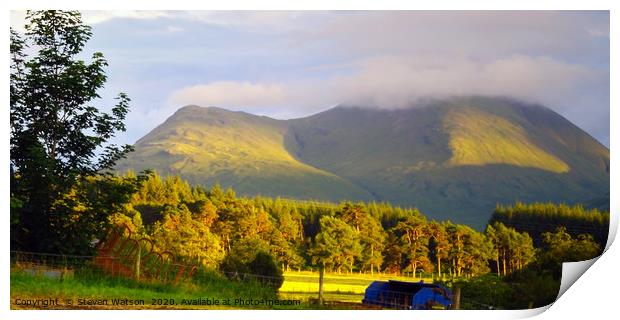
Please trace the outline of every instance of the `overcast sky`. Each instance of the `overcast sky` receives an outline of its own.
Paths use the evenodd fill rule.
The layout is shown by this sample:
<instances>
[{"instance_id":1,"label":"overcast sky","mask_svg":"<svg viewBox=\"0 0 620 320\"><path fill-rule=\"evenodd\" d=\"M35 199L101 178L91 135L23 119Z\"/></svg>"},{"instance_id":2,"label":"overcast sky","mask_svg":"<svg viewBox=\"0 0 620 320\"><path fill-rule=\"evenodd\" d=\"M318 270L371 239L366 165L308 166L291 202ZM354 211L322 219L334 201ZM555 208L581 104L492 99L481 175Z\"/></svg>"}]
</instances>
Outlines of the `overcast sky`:
<instances>
[{"instance_id":1,"label":"overcast sky","mask_svg":"<svg viewBox=\"0 0 620 320\"><path fill-rule=\"evenodd\" d=\"M609 12L543 11L403 11L273 12L139 11L101 12L83 11L84 20L93 27L93 37L84 52L102 51L109 62L107 87L101 92L106 103L121 90L132 98L131 112L127 120L128 131L117 138L117 142L133 143L167 118L178 108L188 104L215 106L283 119L306 116L342 103L363 105L380 108L399 108L408 106L419 97L475 94L508 96L546 105L569 119L609 147ZM11 26L22 31L24 12L11 12Z\"/></svg>"}]
</instances>

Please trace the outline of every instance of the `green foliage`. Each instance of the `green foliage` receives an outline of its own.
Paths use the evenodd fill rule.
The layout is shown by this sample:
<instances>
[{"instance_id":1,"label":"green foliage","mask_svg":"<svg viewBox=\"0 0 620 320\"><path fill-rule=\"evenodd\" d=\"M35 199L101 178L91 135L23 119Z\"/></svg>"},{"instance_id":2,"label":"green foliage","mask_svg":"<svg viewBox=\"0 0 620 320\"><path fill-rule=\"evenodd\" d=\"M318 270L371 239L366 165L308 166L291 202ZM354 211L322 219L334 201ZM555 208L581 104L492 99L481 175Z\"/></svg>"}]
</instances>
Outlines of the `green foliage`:
<instances>
[{"instance_id":1,"label":"green foliage","mask_svg":"<svg viewBox=\"0 0 620 320\"><path fill-rule=\"evenodd\" d=\"M573 236L586 233L591 234L601 247L605 246L609 229L609 212L600 212L596 209L584 209L581 205L569 206L565 204L541 203L524 204L519 202L512 206L497 206L489 223L492 224L497 221L521 231L527 232L533 239L536 244L540 246L543 241L543 234L547 232L554 232L559 227L565 227L567 232Z\"/></svg>"},{"instance_id":2,"label":"green foliage","mask_svg":"<svg viewBox=\"0 0 620 320\"><path fill-rule=\"evenodd\" d=\"M593 241L591 235L581 235L574 239L567 233L565 228L559 228L553 233L543 233L544 246L537 250L536 256L524 267L513 271L500 281L488 282L481 278L479 282L494 289L499 288L504 290L503 294L481 294L486 291L475 292L478 288L462 293L478 301L484 301L499 308L514 309L522 309L532 307L542 307L554 302L559 291L561 276L561 263L571 261L578 261L592 258L599 253L598 244ZM496 223L495 227L489 227L488 231L493 229L498 230L505 228L500 224ZM516 234L514 230L509 232Z\"/></svg>"},{"instance_id":3,"label":"green foliage","mask_svg":"<svg viewBox=\"0 0 620 320\"><path fill-rule=\"evenodd\" d=\"M340 273L344 267L352 270L354 262L360 257L362 248L359 239L358 233L350 226L340 219L328 216L323 216L320 220L320 232L315 238L313 245L309 251L313 263L323 266L331 270L335 270Z\"/></svg>"},{"instance_id":4,"label":"green foliage","mask_svg":"<svg viewBox=\"0 0 620 320\"><path fill-rule=\"evenodd\" d=\"M141 212L148 235L153 235L156 227L162 232L163 222L183 212L183 226L199 225L220 240L219 245L225 256L219 265L221 270L240 273L250 273L248 266L259 250L267 252L276 259L280 269L307 268L311 263L320 264L323 260L328 270L408 272L419 270L457 277L481 275L491 271L503 275L509 275L523 269L536 260L534 244L530 235L499 223L490 224L484 234L466 226L447 222L428 221L420 212L414 209L394 207L386 203L356 203L344 202L340 204L321 202L258 197L252 198L238 198L231 192L224 192L218 184L208 190L197 187L190 187L185 181L172 177L162 178L156 174L148 179L133 197L134 208ZM171 251L181 252L185 255L196 256L172 247ZM179 199L177 205L172 205L171 199ZM183 242L183 237L168 243Z\"/></svg>"},{"instance_id":5,"label":"green foliage","mask_svg":"<svg viewBox=\"0 0 620 320\"><path fill-rule=\"evenodd\" d=\"M487 309L491 308L500 309L507 309L513 297L514 288L500 277L493 274L485 274L475 277L455 280L441 281L437 282L441 284L454 289L458 285L461 289L461 308L466 310L471 309ZM526 304L523 308L527 307Z\"/></svg>"},{"instance_id":6,"label":"green foliage","mask_svg":"<svg viewBox=\"0 0 620 320\"><path fill-rule=\"evenodd\" d=\"M598 256L601 252L600 246L594 241L592 236L588 234L581 234L576 237L571 236L564 227L558 227L555 233L547 232L542 235L544 245L537 258L536 265L539 269L548 270L552 271L554 278L559 279L561 276L561 264L564 262L571 262L588 260Z\"/></svg>"},{"instance_id":7,"label":"green foliage","mask_svg":"<svg viewBox=\"0 0 620 320\"><path fill-rule=\"evenodd\" d=\"M560 279L553 276L549 270L543 269L542 270L530 265L529 267L514 273L504 279L511 286L512 292L508 294L508 298L505 304L505 308L514 309L536 308L548 305L555 301L559 292L560 286Z\"/></svg>"},{"instance_id":8,"label":"green foliage","mask_svg":"<svg viewBox=\"0 0 620 320\"><path fill-rule=\"evenodd\" d=\"M448 221L445 224L445 229L447 234L447 238L451 245L448 251L448 259L451 260L451 272L458 277L466 274L471 275L476 275L488 272L487 262L491 258L492 246L488 239L468 226L462 225L455 225Z\"/></svg>"},{"instance_id":9,"label":"green foliage","mask_svg":"<svg viewBox=\"0 0 620 320\"><path fill-rule=\"evenodd\" d=\"M554 302L558 294L560 282L546 273L539 273L527 268L512 274L508 277L503 278L493 274L486 274L475 277L448 281L439 281L439 283L453 288L458 285L461 289L461 309L469 309L473 310L488 309L525 309L542 307Z\"/></svg>"},{"instance_id":10,"label":"green foliage","mask_svg":"<svg viewBox=\"0 0 620 320\"><path fill-rule=\"evenodd\" d=\"M47 231L51 236L50 242L46 244L48 251L58 250L64 253L73 253L92 254L94 248L93 243L99 239L103 239L115 216L122 215L134 218L137 213L128 206L132 195L139 187L145 176L123 177L101 175L80 179L72 188L53 203L53 215L48 221L52 227Z\"/></svg>"},{"instance_id":11,"label":"green foliage","mask_svg":"<svg viewBox=\"0 0 620 320\"><path fill-rule=\"evenodd\" d=\"M487 238L491 241L494 247L491 255L495 257L496 264L495 268L498 275L501 274L506 275L517 270L521 270L534 259L534 247L533 242L528 233L524 232L519 233L514 228L506 227L503 223L495 222L487 226L486 233Z\"/></svg>"},{"instance_id":12,"label":"green foliage","mask_svg":"<svg viewBox=\"0 0 620 320\"><path fill-rule=\"evenodd\" d=\"M211 232L207 226L199 219L193 219L189 211L186 206L182 206L176 210L169 208L170 211L165 213L162 221L155 224L152 229L152 239L156 247L163 251L168 251L190 262L197 262L204 266L216 268L224 256L219 237Z\"/></svg>"},{"instance_id":13,"label":"green foliage","mask_svg":"<svg viewBox=\"0 0 620 320\"><path fill-rule=\"evenodd\" d=\"M439 223L435 221L431 221L428 226L429 236L431 240L429 244L429 248L436 261L436 266L438 275L441 279L442 273L442 260L448 258L452 245L449 241L448 234L444 224Z\"/></svg>"},{"instance_id":14,"label":"green foliage","mask_svg":"<svg viewBox=\"0 0 620 320\"><path fill-rule=\"evenodd\" d=\"M399 237L401 239L400 244L405 257L407 258L411 267L411 272L415 274L419 266L428 266L430 263L428 256L429 256L428 242L429 242L429 234L425 217L421 216L410 216L405 221L399 222L393 230Z\"/></svg>"},{"instance_id":15,"label":"green foliage","mask_svg":"<svg viewBox=\"0 0 620 320\"><path fill-rule=\"evenodd\" d=\"M277 290L282 286L284 279L283 272L276 263L275 258L268 253L264 251L260 251L249 265L249 267L251 274L256 275L263 276L259 280L260 282L268 285L276 290Z\"/></svg>"},{"instance_id":16,"label":"green foliage","mask_svg":"<svg viewBox=\"0 0 620 320\"><path fill-rule=\"evenodd\" d=\"M114 211L118 200L124 200L117 186L124 184L106 176L99 176L94 182L87 179L105 170L111 169L117 160L131 150L131 146L118 146L107 142L118 132L125 131L124 120L128 112L129 98L123 93L119 94L117 103L108 114L91 106L106 81L104 68L108 64L100 52L92 53L91 62L79 61L78 56L91 36L91 28L83 24L78 11L44 11L28 11L26 32L23 36L11 29L10 122L11 132L10 145L12 180L11 194L24 203L19 209L19 228L15 229L14 244L25 250L87 253L91 249L88 244L93 235L98 236L107 220L106 212ZM111 193L101 196L92 192L94 189ZM79 200L83 209L74 211Z\"/></svg>"},{"instance_id":17,"label":"green foliage","mask_svg":"<svg viewBox=\"0 0 620 320\"><path fill-rule=\"evenodd\" d=\"M273 255L267 252L268 249L265 244L256 239L247 239L239 245L235 245L232 250L225 258L220 265L220 270L224 271L228 278L236 280L253 280L267 285L277 290L282 284L284 280L282 269L278 265Z\"/></svg>"}]
</instances>

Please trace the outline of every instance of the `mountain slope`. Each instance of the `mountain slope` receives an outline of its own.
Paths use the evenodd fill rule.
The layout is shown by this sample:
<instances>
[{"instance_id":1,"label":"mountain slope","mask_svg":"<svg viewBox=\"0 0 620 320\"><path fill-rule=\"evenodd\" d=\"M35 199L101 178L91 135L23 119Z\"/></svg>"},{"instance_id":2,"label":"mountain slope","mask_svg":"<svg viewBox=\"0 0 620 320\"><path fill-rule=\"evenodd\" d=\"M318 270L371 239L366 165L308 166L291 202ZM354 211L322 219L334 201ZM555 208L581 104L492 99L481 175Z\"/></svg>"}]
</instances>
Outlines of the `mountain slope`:
<instances>
[{"instance_id":1,"label":"mountain slope","mask_svg":"<svg viewBox=\"0 0 620 320\"><path fill-rule=\"evenodd\" d=\"M609 191L609 151L584 132L550 109L502 98L468 97L445 100L428 101L422 108L387 110L365 109L353 107L338 107L304 119L293 120L287 141L298 158L311 165L336 174L370 190L375 198L407 206L415 206L433 218L446 219L482 227L497 203L548 201L574 203L597 197Z\"/></svg>"},{"instance_id":2,"label":"mountain slope","mask_svg":"<svg viewBox=\"0 0 620 320\"><path fill-rule=\"evenodd\" d=\"M464 107L457 110L449 110L444 119L445 131L450 133L449 146L452 152L452 156L448 162L449 166L482 166L490 164L504 164L528 168L536 168L557 173L564 173L569 171L569 166L564 162L548 152L544 151L528 138L524 128L508 121L503 118L475 108L468 108Z\"/></svg>"},{"instance_id":3,"label":"mountain slope","mask_svg":"<svg viewBox=\"0 0 620 320\"><path fill-rule=\"evenodd\" d=\"M131 169L136 171L152 168L164 175L177 174L193 183L208 185L219 183L227 187L233 187L239 194L260 194L264 195L337 200L349 198L364 199L372 198L367 192L337 176L300 162L291 156L284 147L283 141L286 128L285 123L265 117L260 117L241 112L232 112L217 108L202 108L194 106L188 106L178 110L175 114L136 143L134 152L126 159L120 162L117 167L120 171Z\"/></svg>"},{"instance_id":4,"label":"mountain slope","mask_svg":"<svg viewBox=\"0 0 620 320\"><path fill-rule=\"evenodd\" d=\"M149 167L165 174L178 174L194 183L211 184L217 181L226 186L233 186L239 193L330 200L378 200L406 206L416 206L433 219L447 219L481 228L486 222L497 203L548 201L574 203L596 198L609 192L609 151L590 136L550 109L503 98L464 97L429 101L414 108L389 110L341 106L302 119L278 120L215 108L185 107L135 144L136 151L120 164L118 168L139 170Z\"/></svg>"}]
</instances>

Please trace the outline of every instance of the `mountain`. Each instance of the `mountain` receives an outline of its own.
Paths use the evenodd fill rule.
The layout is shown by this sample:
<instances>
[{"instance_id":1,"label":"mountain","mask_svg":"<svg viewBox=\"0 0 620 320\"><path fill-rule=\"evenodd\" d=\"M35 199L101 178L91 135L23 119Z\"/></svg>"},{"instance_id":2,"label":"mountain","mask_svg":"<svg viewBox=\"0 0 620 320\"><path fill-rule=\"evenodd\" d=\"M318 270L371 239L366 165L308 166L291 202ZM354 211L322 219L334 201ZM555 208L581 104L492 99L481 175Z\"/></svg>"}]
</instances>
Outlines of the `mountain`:
<instances>
[{"instance_id":1,"label":"mountain","mask_svg":"<svg viewBox=\"0 0 620 320\"><path fill-rule=\"evenodd\" d=\"M609 192L609 150L583 131L550 109L505 98L481 97L463 97L425 101L411 108L390 110L352 106L341 106L301 119L279 120L216 108L189 106L182 108L135 144L135 151L117 165L119 170L152 168L163 174L177 174L193 183L208 185L218 182L225 187L232 186L239 194L276 196L337 201L341 200L386 201L399 205L417 207L430 218L460 222L482 229L497 203L545 201L576 203L601 197Z\"/></svg>"},{"instance_id":2,"label":"mountain","mask_svg":"<svg viewBox=\"0 0 620 320\"><path fill-rule=\"evenodd\" d=\"M151 168L163 175L179 175L193 184L211 185L218 182L225 187L233 187L239 194L260 194L272 196L279 195L283 197L300 197L310 199L359 199L368 200L372 198L369 193L352 183L333 174L302 162L292 156L284 147L284 138L287 131L287 122L256 116L242 112L233 112L218 108L203 108L195 106L187 106L180 109L162 124L135 143L135 151L117 165L119 170L132 169L136 171Z\"/></svg>"}]
</instances>

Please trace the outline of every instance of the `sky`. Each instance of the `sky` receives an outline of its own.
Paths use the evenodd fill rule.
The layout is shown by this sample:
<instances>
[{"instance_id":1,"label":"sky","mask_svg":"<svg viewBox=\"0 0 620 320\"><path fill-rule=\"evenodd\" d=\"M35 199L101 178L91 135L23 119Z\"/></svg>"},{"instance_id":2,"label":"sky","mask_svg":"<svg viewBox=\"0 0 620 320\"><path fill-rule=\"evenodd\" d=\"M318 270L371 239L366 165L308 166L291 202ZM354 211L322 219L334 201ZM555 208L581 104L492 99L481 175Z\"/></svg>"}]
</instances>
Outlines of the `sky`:
<instances>
[{"instance_id":1,"label":"sky","mask_svg":"<svg viewBox=\"0 0 620 320\"><path fill-rule=\"evenodd\" d=\"M108 81L101 93L103 99L94 105L109 109L118 92L126 92L132 100L127 121L127 132L118 135L114 142L132 144L185 105L215 106L283 119L307 116L343 104L389 109L411 107L420 98L460 95L480 95L507 96L547 106L565 117L608 147L610 138L610 63L609 12L602 11L82 11L83 21L93 27L93 35L81 57L87 60L93 52L101 51L108 61ZM24 12L12 11L11 27L23 32Z\"/></svg>"}]
</instances>

